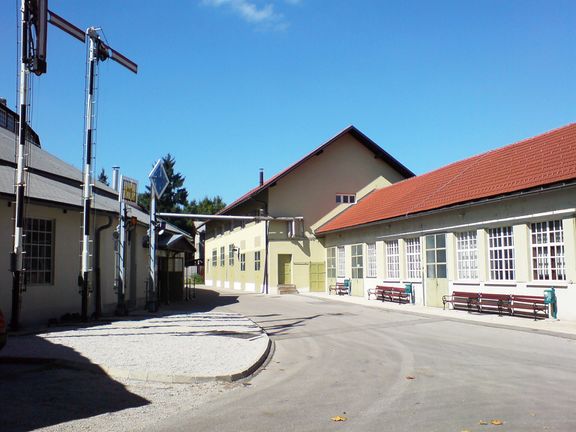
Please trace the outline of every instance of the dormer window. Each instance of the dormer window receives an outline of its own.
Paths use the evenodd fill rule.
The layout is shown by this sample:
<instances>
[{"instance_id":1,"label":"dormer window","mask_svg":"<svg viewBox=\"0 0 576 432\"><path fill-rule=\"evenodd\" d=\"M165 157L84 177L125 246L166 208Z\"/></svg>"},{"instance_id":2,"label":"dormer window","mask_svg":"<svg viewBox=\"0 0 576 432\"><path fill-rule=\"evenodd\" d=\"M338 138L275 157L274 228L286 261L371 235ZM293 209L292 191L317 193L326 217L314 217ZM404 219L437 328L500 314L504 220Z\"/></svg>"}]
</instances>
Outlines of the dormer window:
<instances>
[{"instance_id":1,"label":"dormer window","mask_svg":"<svg viewBox=\"0 0 576 432\"><path fill-rule=\"evenodd\" d=\"M356 203L355 194L336 194L336 203Z\"/></svg>"}]
</instances>

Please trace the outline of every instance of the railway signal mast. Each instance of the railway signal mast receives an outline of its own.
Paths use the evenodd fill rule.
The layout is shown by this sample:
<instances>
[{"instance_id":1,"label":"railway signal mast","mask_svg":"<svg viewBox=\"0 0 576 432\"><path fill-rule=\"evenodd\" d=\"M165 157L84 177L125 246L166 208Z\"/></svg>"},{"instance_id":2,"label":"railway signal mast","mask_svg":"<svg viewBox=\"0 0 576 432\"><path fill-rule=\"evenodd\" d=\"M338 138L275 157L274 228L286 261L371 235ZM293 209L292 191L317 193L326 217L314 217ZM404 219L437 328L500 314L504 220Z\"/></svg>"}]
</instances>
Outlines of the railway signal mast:
<instances>
[{"instance_id":1,"label":"railway signal mast","mask_svg":"<svg viewBox=\"0 0 576 432\"><path fill-rule=\"evenodd\" d=\"M20 38L21 42L20 63L19 94L19 120L17 154L16 160L17 164L15 190L16 203L15 208L13 243L10 264L12 275L12 305L10 327L15 330L19 327L20 306L23 283L23 260L24 202L26 183L25 177L26 137L28 122L28 100L29 78L30 72L40 75L46 72L46 22L47 6L46 1L39 1L21 0L21 31Z\"/></svg>"},{"instance_id":2,"label":"railway signal mast","mask_svg":"<svg viewBox=\"0 0 576 432\"><path fill-rule=\"evenodd\" d=\"M86 34L90 40L90 46L88 56L88 76L86 96L86 117L85 122L86 128L84 146L83 185L82 263L80 280L82 300L81 312L82 320L86 322L88 314L89 275L91 271L90 262L90 235L91 231L90 216L92 208L93 158L93 147L95 143L96 121L96 83L98 63L109 58L123 66L132 72L137 74L137 65L129 59L107 45L102 41L97 28L91 27L87 29Z\"/></svg>"},{"instance_id":3,"label":"railway signal mast","mask_svg":"<svg viewBox=\"0 0 576 432\"><path fill-rule=\"evenodd\" d=\"M13 243L13 249L11 253L10 266L12 274L12 302L10 326L15 330L19 329L20 318L21 298L24 285L24 250L23 246L24 230L24 200L26 193L26 181L25 177L26 167L26 132L28 128L28 95L30 71L39 76L47 72L47 28L48 22L84 43L87 33L91 40L89 79L90 87L86 105L88 118L85 145L85 156L88 161L85 165L84 180L83 196L84 200L84 214L83 225L84 233L88 232L92 176L91 175L91 159L94 129L93 98L95 94L94 75L98 60L112 59L137 74L137 65L102 42L95 29L90 28L85 32L48 9L48 0L21 0L21 41L19 87L19 124L16 156L15 209ZM82 317L87 320L87 306L89 261L88 252L89 235L83 237L82 269L83 273L82 288Z\"/></svg>"}]
</instances>

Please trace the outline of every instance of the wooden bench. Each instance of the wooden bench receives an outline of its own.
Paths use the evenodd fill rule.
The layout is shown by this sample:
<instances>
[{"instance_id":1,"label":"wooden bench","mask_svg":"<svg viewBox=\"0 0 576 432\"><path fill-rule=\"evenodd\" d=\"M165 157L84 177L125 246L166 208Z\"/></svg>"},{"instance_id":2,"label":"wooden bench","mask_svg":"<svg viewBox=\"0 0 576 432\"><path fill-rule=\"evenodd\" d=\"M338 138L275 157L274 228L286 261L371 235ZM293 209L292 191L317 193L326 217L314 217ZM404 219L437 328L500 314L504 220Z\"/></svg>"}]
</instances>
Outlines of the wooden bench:
<instances>
[{"instance_id":1,"label":"wooden bench","mask_svg":"<svg viewBox=\"0 0 576 432\"><path fill-rule=\"evenodd\" d=\"M480 293L479 296L479 312L488 313L497 312L501 317L505 310L510 316L512 314L512 310L511 295L507 294L502 294Z\"/></svg>"},{"instance_id":2,"label":"wooden bench","mask_svg":"<svg viewBox=\"0 0 576 432\"><path fill-rule=\"evenodd\" d=\"M383 301L387 300L391 302L396 302L400 304L407 303L411 302L411 294L406 292L406 288L400 287L382 286L378 285L373 289L368 289L368 298L370 298L370 295L374 295L376 299Z\"/></svg>"},{"instance_id":3,"label":"wooden bench","mask_svg":"<svg viewBox=\"0 0 576 432\"><path fill-rule=\"evenodd\" d=\"M539 318L549 318L549 305L544 300L543 296L514 295L513 295L511 297L511 307L514 315L527 316L525 315L533 316L535 321Z\"/></svg>"},{"instance_id":4,"label":"wooden bench","mask_svg":"<svg viewBox=\"0 0 576 432\"><path fill-rule=\"evenodd\" d=\"M379 300L383 300L382 296L385 289L385 287L383 286L376 286L375 288L369 289L367 291L368 300L369 300L371 295L374 295L375 299Z\"/></svg>"},{"instance_id":5,"label":"wooden bench","mask_svg":"<svg viewBox=\"0 0 576 432\"><path fill-rule=\"evenodd\" d=\"M454 309L464 309L471 313L473 307L479 312L479 293L464 292L458 291L453 291L452 295L444 295L442 298L443 305L443 309L445 309L447 303L451 303Z\"/></svg>"},{"instance_id":6,"label":"wooden bench","mask_svg":"<svg viewBox=\"0 0 576 432\"><path fill-rule=\"evenodd\" d=\"M336 284L334 285L330 285L329 288L329 295L333 292L338 295L348 295L350 294L349 290L349 286L348 286L343 282L336 282Z\"/></svg>"}]
</instances>

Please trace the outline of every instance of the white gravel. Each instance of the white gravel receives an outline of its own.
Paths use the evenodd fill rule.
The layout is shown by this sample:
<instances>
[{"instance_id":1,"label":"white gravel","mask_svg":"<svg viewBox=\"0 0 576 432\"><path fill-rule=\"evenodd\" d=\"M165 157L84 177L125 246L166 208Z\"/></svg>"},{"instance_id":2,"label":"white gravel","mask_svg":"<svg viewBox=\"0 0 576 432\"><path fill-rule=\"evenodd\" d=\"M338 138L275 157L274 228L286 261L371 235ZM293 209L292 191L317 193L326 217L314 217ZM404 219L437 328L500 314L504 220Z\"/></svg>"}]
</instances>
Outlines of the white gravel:
<instances>
[{"instance_id":1,"label":"white gravel","mask_svg":"<svg viewBox=\"0 0 576 432\"><path fill-rule=\"evenodd\" d=\"M225 377L244 372L261 360L269 345L269 338L255 323L239 314L210 312L199 313L177 314L151 318L122 320L108 324L70 330L62 328L52 330L31 336L12 337L0 356L16 357L54 358L78 363L98 365L113 378L126 378L150 381L187 383L217 377Z\"/></svg>"}]
</instances>

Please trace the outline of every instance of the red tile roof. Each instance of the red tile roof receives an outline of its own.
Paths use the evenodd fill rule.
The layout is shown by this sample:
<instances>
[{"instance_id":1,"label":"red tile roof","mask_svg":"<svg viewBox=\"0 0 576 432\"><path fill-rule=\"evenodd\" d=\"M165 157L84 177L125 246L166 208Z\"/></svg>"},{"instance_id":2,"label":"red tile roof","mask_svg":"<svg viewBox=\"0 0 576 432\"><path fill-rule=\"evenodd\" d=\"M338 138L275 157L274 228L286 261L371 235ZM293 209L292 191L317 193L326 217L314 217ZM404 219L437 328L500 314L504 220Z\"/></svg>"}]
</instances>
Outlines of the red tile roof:
<instances>
[{"instance_id":1,"label":"red tile roof","mask_svg":"<svg viewBox=\"0 0 576 432\"><path fill-rule=\"evenodd\" d=\"M405 177L413 177L415 174L385 151L373 141L357 129L355 126L351 125L343 130L316 149L311 152L295 163L266 181L261 185L251 190L221 210L218 214L225 214L235 207L243 203L252 197L267 189L280 179L293 171L315 155L319 154L328 146L344 135L349 133L361 143L369 149L374 152L375 156L380 158L385 161L402 175Z\"/></svg>"},{"instance_id":2,"label":"red tile roof","mask_svg":"<svg viewBox=\"0 0 576 432\"><path fill-rule=\"evenodd\" d=\"M561 128L494 150L451 164L431 172L399 182L375 191L319 228L316 233L321 234L417 213L520 191L570 180L576 179L576 124L571 124Z\"/></svg>"}]
</instances>

